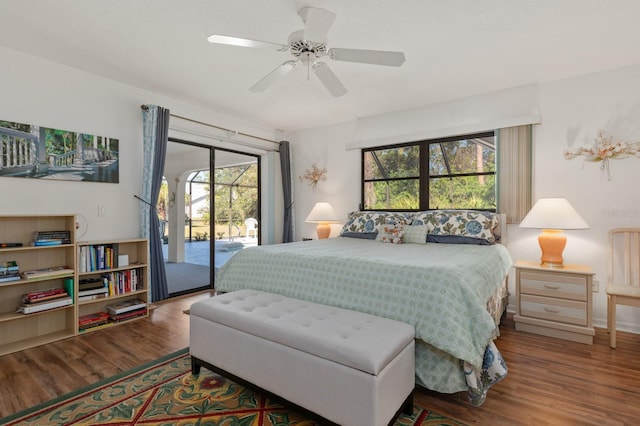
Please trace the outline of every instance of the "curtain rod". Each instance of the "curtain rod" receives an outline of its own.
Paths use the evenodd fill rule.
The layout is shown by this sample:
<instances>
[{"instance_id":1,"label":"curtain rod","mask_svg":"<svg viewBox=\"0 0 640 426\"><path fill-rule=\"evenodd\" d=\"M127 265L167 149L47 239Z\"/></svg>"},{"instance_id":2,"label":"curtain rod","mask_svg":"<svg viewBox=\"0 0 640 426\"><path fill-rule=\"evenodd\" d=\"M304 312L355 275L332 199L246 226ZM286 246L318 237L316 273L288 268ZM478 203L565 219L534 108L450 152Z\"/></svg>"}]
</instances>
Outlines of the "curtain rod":
<instances>
[{"instance_id":1,"label":"curtain rod","mask_svg":"<svg viewBox=\"0 0 640 426\"><path fill-rule=\"evenodd\" d=\"M170 113L170 116L187 121L206 126L238 135L244 136L272 143L279 145L279 142L269 139L237 131L200 121L177 115ZM141 105L141 109L148 111L148 106L146 105Z\"/></svg>"}]
</instances>

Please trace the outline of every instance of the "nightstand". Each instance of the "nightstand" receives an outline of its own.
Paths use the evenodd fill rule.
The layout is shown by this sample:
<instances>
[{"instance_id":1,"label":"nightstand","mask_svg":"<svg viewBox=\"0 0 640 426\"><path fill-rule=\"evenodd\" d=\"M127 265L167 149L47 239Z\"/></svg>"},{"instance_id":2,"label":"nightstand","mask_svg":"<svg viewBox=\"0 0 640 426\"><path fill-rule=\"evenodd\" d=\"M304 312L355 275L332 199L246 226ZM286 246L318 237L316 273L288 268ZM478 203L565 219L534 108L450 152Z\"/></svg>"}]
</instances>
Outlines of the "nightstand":
<instances>
[{"instance_id":1,"label":"nightstand","mask_svg":"<svg viewBox=\"0 0 640 426\"><path fill-rule=\"evenodd\" d=\"M516 313L514 317L516 330L534 333L592 345L595 332L592 326L592 283L594 274L588 266L571 264L560 267L545 267L536 262L528 261L519 261L515 263L516 279Z\"/></svg>"}]
</instances>

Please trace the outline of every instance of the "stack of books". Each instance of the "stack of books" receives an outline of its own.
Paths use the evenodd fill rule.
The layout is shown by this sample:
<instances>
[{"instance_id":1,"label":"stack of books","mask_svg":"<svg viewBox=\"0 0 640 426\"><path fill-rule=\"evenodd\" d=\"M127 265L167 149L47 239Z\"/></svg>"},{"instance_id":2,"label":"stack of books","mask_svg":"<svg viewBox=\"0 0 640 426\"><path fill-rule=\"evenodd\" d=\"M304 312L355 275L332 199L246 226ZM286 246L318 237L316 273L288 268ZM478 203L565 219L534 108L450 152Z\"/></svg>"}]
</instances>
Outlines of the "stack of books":
<instances>
[{"instance_id":1,"label":"stack of books","mask_svg":"<svg viewBox=\"0 0 640 426\"><path fill-rule=\"evenodd\" d=\"M132 299L116 303L111 305L107 305L107 310L108 310L110 319L115 322L119 322L143 316L147 314L147 306L146 302L140 299Z\"/></svg>"},{"instance_id":2,"label":"stack of books","mask_svg":"<svg viewBox=\"0 0 640 426\"><path fill-rule=\"evenodd\" d=\"M74 270L66 266L57 266L53 267L26 271L25 270L22 274L23 277L28 280L30 279L49 278L60 276L66 276L74 273Z\"/></svg>"},{"instance_id":3,"label":"stack of books","mask_svg":"<svg viewBox=\"0 0 640 426\"><path fill-rule=\"evenodd\" d=\"M19 268L16 261L8 261L4 263L0 263L0 283L13 281L20 280L21 276L19 272Z\"/></svg>"},{"instance_id":4,"label":"stack of books","mask_svg":"<svg viewBox=\"0 0 640 426\"><path fill-rule=\"evenodd\" d=\"M60 231L37 231L33 233L33 239L31 245L34 246L46 246L67 244L71 243L70 231L66 230Z\"/></svg>"},{"instance_id":5,"label":"stack of books","mask_svg":"<svg viewBox=\"0 0 640 426\"><path fill-rule=\"evenodd\" d=\"M89 278L80 280L78 286L78 301L91 300L104 297L108 294L109 289L105 284L105 280L102 278Z\"/></svg>"},{"instance_id":6,"label":"stack of books","mask_svg":"<svg viewBox=\"0 0 640 426\"><path fill-rule=\"evenodd\" d=\"M79 316L79 331L83 331L103 325L108 324L109 320L109 314L105 312L98 312L90 314Z\"/></svg>"},{"instance_id":7,"label":"stack of books","mask_svg":"<svg viewBox=\"0 0 640 426\"><path fill-rule=\"evenodd\" d=\"M21 303L18 308L18 312L29 314L66 306L73 304L73 300L63 288L54 288L50 289L30 292L24 295Z\"/></svg>"}]
</instances>

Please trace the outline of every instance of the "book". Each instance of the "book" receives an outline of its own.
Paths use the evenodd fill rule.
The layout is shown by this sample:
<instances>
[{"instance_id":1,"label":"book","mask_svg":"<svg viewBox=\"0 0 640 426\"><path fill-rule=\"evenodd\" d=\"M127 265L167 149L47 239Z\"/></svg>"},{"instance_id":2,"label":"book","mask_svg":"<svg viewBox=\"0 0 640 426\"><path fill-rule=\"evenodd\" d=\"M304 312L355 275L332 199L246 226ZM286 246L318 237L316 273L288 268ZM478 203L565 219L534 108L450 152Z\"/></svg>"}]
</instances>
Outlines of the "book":
<instances>
[{"instance_id":1,"label":"book","mask_svg":"<svg viewBox=\"0 0 640 426\"><path fill-rule=\"evenodd\" d=\"M29 292L25 294L25 298L29 300L38 300L50 296L55 295L66 294L66 290L62 288L53 288L49 289Z\"/></svg>"},{"instance_id":2,"label":"book","mask_svg":"<svg viewBox=\"0 0 640 426\"><path fill-rule=\"evenodd\" d=\"M90 324L93 323L101 321L106 320L109 318L109 314L105 312L97 312L95 313L94 313L83 315L78 318L79 324L80 325Z\"/></svg>"},{"instance_id":3,"label":"book","mask_svg":"<svg viewBox=\"0 0 640 426\"><path fill-rule=\"evenodd\" d=\"M104 287L86 290L81 290L77 293L79 297L83 296L86 296L102 294L108 293L108 288Z\"/></svg>"},{"instance_id":4,"label":"book","mask_svg":"<svg viewBox=\"0 0 640 426\"><path fill-rule=\"evenodd\" d=\"M109 320L108 318L97 322L87 324L79 325L79 331L84 331L102 326L109 324Z\"/></svg>"},{"instance_id":5,"label":"book","mask_svg":"<svg viewBox=\"0 0 640 426\"><path fill-rule=\"evenodd\" d=\"M22 277L19 273L16 273L12 274L0 274L0 283L7 282L16 281L21 279Z\"/></svg>"},{"instance_id":6,"label":"book","mask_svg":"<svg viewBox=\"0 0 640 426\"><path fill-rule=\"evenodd\" d=\"M73 274L74 271L66 266L57 266L54 267L25 271L22 274L25 279L35 279L39 278L57 276L61 276Z\"/></svg>"},{"instance_id":7,"label":"book","mask_svg":"<svg viewBox=\"0 0 640 426\"><path fill-rule=\"evenodd\" d=\"M4 274L11 274L18 273L19 271L19 266L18 266L16 261L6 261L8 262L1 263L0 266L0 276Z\"/></svg>"},{"instance_id":8,"label":"book","mask_svg":"<svg viewBox=\"0 0 640 426\"><path fill-rule=\"evenodd\" d=\"M139 309L131 311L116 315L110 315L109 318L113 321L118 322L146 315L147 311L146 307L141 309Z\"/></svg>"},{"instance_id":9,"label":"book","mask_svg":"<svg viewBox=\"0 0 640 426\"><path fill-rule=\"evenodd\" d=\"M90 290L101 288L105 287L104 279L102 278L97 278L93 279L83 279L79 281L78 287L79 291Z\"/></svg>"},{"instance_id":10,"label":"book","mask_svg":"<svg viewBox=\"0 0 640 426\"><path fill-rule=\"evenodd\" d=\"M23 312L21 313L28 314L35 313L47 310L65 306L72 305L74 301L69 297L65 297L67 298L63 298L50 301L45 301L40 303L28 304L21 304L18 308L18 312Z\"/></svg>"},{"instance_id":11,"label":"book","mask_svg":"<svg viewBox=\"0 0 640 426\"><path fill-rule=\"evenodd\" d=\"M126 312L133 311L137 309L146 308L147 304L143 300L137 299L131 299L125 301L119 302L111 305L107 305L106 307L108 311L111 315L118 315Z\"/></svg>"},{"instance_id":12,"label":"book","mask_svg":"<svg viewBox=\"0 0 640 426\"><path fill-rule=\"evenodd\" d=\"M71 242L70 237L72 233L68 230L61 230L59 231L35 231L32 238L33 242L42 241L50 241L59 240L63 244L70 244Z\"/></svg>"},{"instance_id":13,"label":"book","mask_svg":"<svg viewBox=\"0 0 640 426\"><path fill-rule=\"evenodd\" d=\"M28 298L26 294L24 298L23 299L23 303L26 304L34 304L41 303L41 302L54 300L67 297L70 297L66 291L63 292L37 298Z\"/></svg>"},{"instance_id":14,"label":"book","mask_svg":"<svg viewBox=\"0 0 640 426\"><path fill-rule=\"evenodd\" d=\"M39 241L34 241L30 244L33 246L52 246L65 244L66 243L62 241L64 240L37 240Z\"/></svg>"},{"instance_id":15,"label":"book","mask_svg":"<svg viewBox=\"0 0 640 426\"><path fill-rule=\"evenodd\" d=\"M94 300L107 297L107 293L103 293L101 294L97 294L81 296L78 296L78 300L79 302L93 300Z\"/></svg>"}]
</instances>

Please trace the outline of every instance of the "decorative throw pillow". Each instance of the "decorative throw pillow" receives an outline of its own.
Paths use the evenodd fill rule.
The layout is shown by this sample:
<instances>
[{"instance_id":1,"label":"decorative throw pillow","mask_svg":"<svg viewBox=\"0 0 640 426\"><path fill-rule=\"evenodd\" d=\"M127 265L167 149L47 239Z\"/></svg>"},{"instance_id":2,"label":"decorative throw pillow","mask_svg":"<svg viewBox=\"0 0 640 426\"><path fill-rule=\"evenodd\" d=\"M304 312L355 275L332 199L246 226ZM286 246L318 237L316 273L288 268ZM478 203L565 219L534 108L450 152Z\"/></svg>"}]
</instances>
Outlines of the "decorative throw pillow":
<instances>
[{"instance_id":1,"label":"decorative throw pillow","mask_svg":"<svg viewBox=\"0 0 640 426\"><path fill-rule=\"evenodd\" d=\"M405 226L403 221L400 221L393 224L386 224L378 226L378 233L376 241L380 241L384 243L401 244L403 239L404 231Z\"/></svg>"},{"instance_id":2,"label":"decorative throw pillow","mask_svg":"<svg viewBox=\"0 0 640 426\"><path fill-rule=\"evenodd\" d=\"M402 240L403 243L426 244L427 240L427 225L413 225L409 226L404 226L404 234Z\"/></svg>"},{"instance_id":3,"label":"decorative throw pillow","mask_svg":"<svg viewBox=\"0 0 640 426\"><path fill-rule=\"evenodd\" d=\"M496 241L495 233L498 227L498 217L495 213L488 212L465 210L435 210L432 215L428 217L428 234L436 236L461 236L479 240L481 241L474 241L475 244L494 244Z\"/></svg>"},{"instance_id":4,"label":"decorative throw pillow","mask_svg":"<svg viewBox=\"0 0 640 426\"><path fill-rule=\"evenodd\" d=\"M347 220L343 226L340 235L352 233L367 233L376 232L379 225L392 223L391 224L401 221L406 223L410 223L410 215L392 212L381 212L357 211L349 214Z\"/></svg>"},{"instance_id":5,"label":"decorative throw pillow","mask_svg":"<svg viewBox=\"0 0 640 426\"><path fill-rule=\"evenodd\" d=\"M411 223L412 227L414 225L425 225L429 223L432 223L434 219L433 217L436 210L431 210L427 211L423 211L417 212L413 215L413 220Z\"/></svg>"}]
</instances>

